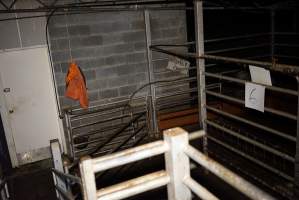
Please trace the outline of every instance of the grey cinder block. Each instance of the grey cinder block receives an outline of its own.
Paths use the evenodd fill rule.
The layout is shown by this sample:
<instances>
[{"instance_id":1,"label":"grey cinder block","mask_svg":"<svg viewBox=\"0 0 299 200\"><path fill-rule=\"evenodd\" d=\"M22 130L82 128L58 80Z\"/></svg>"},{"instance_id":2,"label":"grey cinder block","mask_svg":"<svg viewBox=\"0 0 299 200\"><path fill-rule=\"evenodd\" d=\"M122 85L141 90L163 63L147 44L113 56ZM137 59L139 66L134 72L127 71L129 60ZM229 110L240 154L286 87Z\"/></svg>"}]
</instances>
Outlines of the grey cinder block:
<instances>
[{"instance_id":1,"label":"grey cinder block","mask_svg":"<svg viewBox=\"0 0 299 200\"><path fill-rule=\"evenodd\" d=\"M99 98L103 99L107 98L111 98L119 96L118 95L118 89L116 88L112 88L114 89L110 89L104 90L99 92Z\"/></svg>"},{"instance_id":2,"label":"grey cinder block","mask_svg":"<svg viewBox=\"0 0 299 200\"><path fill-rule=\"evenodd\" d=\"M137 85L131 85L127 86L124 86L119 88L120 96L126 96L130 95L137 89Z\"/></svg>"}]
</instances>

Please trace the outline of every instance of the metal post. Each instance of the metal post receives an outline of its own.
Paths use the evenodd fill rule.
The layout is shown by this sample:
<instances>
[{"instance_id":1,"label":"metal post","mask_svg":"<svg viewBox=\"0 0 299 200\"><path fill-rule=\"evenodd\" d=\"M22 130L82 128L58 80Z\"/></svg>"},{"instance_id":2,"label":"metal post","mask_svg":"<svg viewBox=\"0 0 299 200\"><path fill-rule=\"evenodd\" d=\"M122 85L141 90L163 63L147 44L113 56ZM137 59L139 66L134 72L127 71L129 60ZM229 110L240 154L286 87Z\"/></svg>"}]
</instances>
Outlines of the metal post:
<instances>
[{"instance_id":1,"label":"metal post","mask_svg":"<svg viewBox=\"0 0 299 200\"><path fill-rule=\"evenodd\" d=\"M59 141L60 140L56 139L50 141L50 145L53 162L54 168L59 171L64 172L64 169L62 160L61 155L61 151ZM58 176L57 176L52 172L53 177L55 185L59 186L62 189L67 192L67 187L65 181L63 180ZM60 192L56 191L57 198L59 199L63 199L63 197L58 193Z\"/></svg>"},{"instance_id":2,"label":"metal post","mask_svg":"<svg viewBox=\"0 0 299 200\"><path fill-rule=\"evenodd\" d=\"M85 200L96 200L97 198L97 192L95 180L95 174L93 168L93 163L91 158L89 157L83 157L80 162L80 172L82 180L82 188L84 199Z\"/></svg>"},{"instance_id":3,"label":"metal post","mask_svg":"<svg viewBox=\"0 0 299 200\"><path fill-rule=\"evenodd\" d=\"M74 158L75 155L74 154L73 144L72 127L70 117L68 112L66 112L65 117L66 127L67 131L68 145L65 150L68 155L72 158Z\"/></svg>"},{"instance_id":4,"label":"metal post","mask_svg":"<svg viewBox=\"0 0 299 200\"><path fill-rule=\"evenodd\" d=\"M204 59L198 59L196 60L197 66L197 71L198 97L199 115L200 123L202 127L205 132L207 131L207 127L205 123L206 117L206 110L205 106L206 102L205 85L205 63ZM195 6L194 10L195 20L196 42L196 57L198 58L204 54L204 41L203 20L203 2L199 0L195 1L194 2ZM206 154L207 152L207 147L208 143L206 135L203 139L203 150Z\"/></svg>"},{"instance_id":5,"label":"metal post","mask_svg":"<svg viewBox=\"0 0 299 200\"><path fill-rule=\"evenodd\" d=\"M169 200L191 200L191 192L189 188L184 184L183 180L190 177L190 164L188 156L184 153L184 149L188 146L188 141L189 141L187 132L180 128L176 128L172 129L164 130L164 140L168 145L170 150L165 153L165 157L166 169L167 172L170 177L170 183L167 185L168 197Z\"/></svg>"},{"instance_id":6,"label":"metal post","mask_svg":"<svg viewBox=\"0 0 299 200\"><path fill-rule=\"evenodd\" d=\"M297 136L296 147L295 162L294 183L294 191L293 198L294 200L299 198L299 78L298 76L296 77L297 81L298 100L297 111Z\"/></svg>"},{"instance_id":7,"label":"metal post","mask_svg":"<svg viewBox=\"0 0 299 200\"><path fill-rule=\"evenodd\" d=\"M149 82L153 82L154 80L154 71L152 61L152 53L150 47L152 42L151 35L150 18L150 14L148 10L146 10L145 9L144 14L145 31L146 41L147 56L148 72L148 76ZM151 84L150 87L150 98L151 106L150 104L151 113L150 111L152 123L151 124L151 130L149 130L155 134L157 134L159 130L158 129L157 117L156 108L156 99L155 88L153 84Z\"/></svg>"}]
</instances>

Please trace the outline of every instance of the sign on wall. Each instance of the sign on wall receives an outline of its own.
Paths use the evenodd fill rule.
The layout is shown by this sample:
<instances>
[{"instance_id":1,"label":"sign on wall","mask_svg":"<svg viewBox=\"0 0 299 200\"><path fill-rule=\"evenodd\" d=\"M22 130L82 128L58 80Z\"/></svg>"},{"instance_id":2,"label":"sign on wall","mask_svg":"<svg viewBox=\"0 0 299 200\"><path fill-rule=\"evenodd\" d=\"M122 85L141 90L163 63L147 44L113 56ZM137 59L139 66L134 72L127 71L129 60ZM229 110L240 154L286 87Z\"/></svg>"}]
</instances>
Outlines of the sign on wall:
<instances>
[{"instance_id":1,"label":"sign on wall","mask_svg":"<svg viewBox=\"0 0 299 200\"><path fill-rule=\"evenodd\" d=\"M170 57L169 62L168 60L168 64L166 68L169 70L173 71L177 71L181 73L181 74L188 75L188 70L190 66L190 62L186 60L178 58L179 57Z\"/></svg>"}]
</instances>

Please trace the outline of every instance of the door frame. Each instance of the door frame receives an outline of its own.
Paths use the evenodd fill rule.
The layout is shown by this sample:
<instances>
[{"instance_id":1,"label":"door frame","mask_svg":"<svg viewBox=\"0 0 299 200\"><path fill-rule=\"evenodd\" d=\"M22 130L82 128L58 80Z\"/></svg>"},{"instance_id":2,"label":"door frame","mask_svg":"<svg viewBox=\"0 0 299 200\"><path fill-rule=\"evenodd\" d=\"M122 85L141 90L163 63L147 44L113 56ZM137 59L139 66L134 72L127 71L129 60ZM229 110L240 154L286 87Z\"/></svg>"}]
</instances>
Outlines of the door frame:
<instances>
[{"instance_id":1,"label":"door frame","mask_svg":"<svg viewBox=\"0 0 299 200\"><path fill-rule=\"evenodd\" d=\"M15 144L11 127L9 120L9 115L7 107L7 104L4 97L4 93L3 90L4 90L2 81L0 76L0 112L5 135L7 143L9 154L11 161L12 167L18 167L19 165L19 161L18 163L16 148Z\"/></svg>"}]
</instances>

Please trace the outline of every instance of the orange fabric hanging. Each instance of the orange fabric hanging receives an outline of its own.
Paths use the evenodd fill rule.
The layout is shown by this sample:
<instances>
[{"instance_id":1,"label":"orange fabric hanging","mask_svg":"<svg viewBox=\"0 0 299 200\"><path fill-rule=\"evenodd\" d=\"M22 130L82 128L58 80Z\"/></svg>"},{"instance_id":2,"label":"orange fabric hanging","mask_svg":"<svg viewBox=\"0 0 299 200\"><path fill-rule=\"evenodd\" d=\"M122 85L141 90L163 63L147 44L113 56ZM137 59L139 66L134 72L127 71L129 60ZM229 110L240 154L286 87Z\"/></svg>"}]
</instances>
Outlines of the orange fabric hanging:
<instances>
[{"instance_id":1,"label":"orange fabric hanging","mask_svg":"<svg viewBox=\"0 0 299 200\"><path fill-rule=\"evenodd\" d=\"M66 77L66 91L65 96L75 100L79 100L81 108L88 108L88 103L89 105L87 94L85 78L79 67L78 67L76 63L72 62L71 62L69 66L68 73Z\"/></svg>"}]
</instances>

